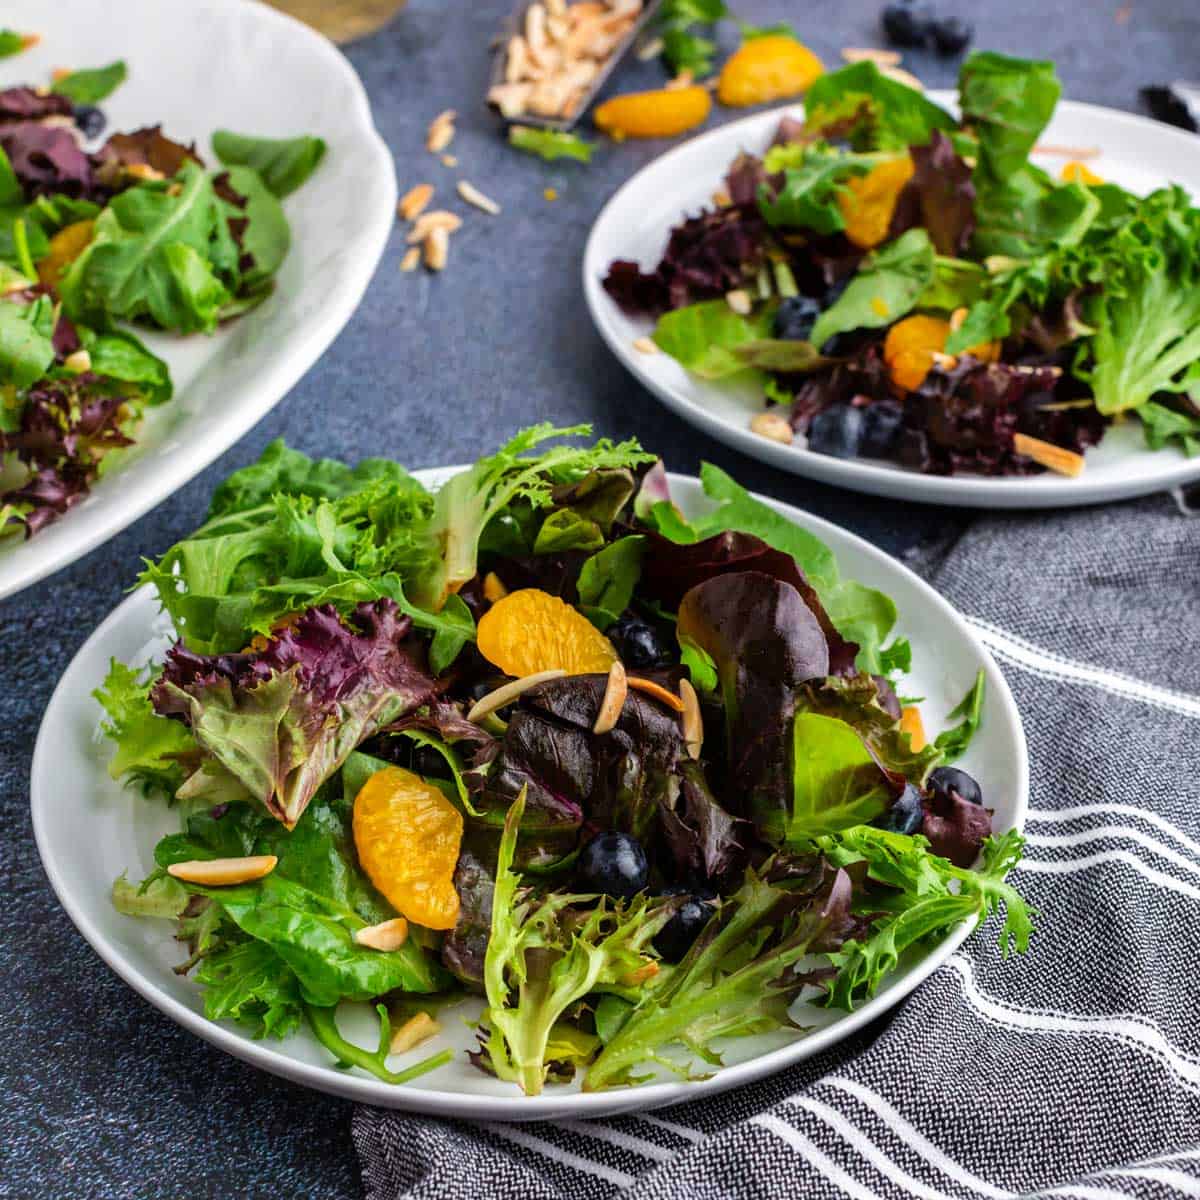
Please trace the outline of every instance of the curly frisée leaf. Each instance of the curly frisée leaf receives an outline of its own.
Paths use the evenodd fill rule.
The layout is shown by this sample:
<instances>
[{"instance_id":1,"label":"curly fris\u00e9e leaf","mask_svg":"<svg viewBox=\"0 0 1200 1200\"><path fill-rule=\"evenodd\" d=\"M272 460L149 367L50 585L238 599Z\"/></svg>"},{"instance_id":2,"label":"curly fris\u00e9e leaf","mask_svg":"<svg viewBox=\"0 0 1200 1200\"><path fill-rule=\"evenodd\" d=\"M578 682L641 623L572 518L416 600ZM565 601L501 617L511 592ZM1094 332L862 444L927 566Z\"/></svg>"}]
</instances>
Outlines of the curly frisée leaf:
<instances>
[{"instance_id":1,"label":"curly fris\u00e9e leaf","mask_svg":"<svg viewBox=\"0 0 1200 1200\"><path fill-rule=\"evenodd\" d=\"M814 844L830 861L847 868L865 862L869 879L885 887L869 897L872 910L881 913L866 932L830 956L838 971L828 990L827 1004L850 1010L871 997L885 977L895 969L903 952L924 939L944 934L964 920L981 920L1004 906L1006 918L999 937L1003 954L1026 951L1033 928L1029 907L1004 878L1021 859L1024 841L1015 829L983 841L983 865L977 870L958 867L932 853L925 837L899 834L865 825L816 839Z\"/></svg>"},{"instance_id":2,"label":"curly fris\u00e9e leaf","mask_svg":"<svg viewBox=\"0 0 1200 1200\"><path fill-rule=\"evenodd\" d=\"M771 859L760 874L749 871L741 888L725 900L686 955L658 986L648 990L590 1067L584 1081L585 1092L639 1081L633 1070L650 1062L692 1078L690 1069L662 1055L661 1050L675 1043L715 1067L722 1063L712 1044L718 1038L761 1033L794 1026L787 1009L811 978L797 966L806 954L835 949L850 926L851 881L848 875L816 858L801 860Z\"/></svg>"},{"instance_id":3,"label":"curly fris\u00e9e leaf","mask_svg":"<svg viewBox=\"0 0 1200 1200\"><path fill-rule=\"evenodd\" d=\"M653 961L650 942L678 907L678 899L654 905L644 894L623 905L603 898L589 911L574 906L594 898L557 893L540 898L520 888L520 878L512 869L517 836L525 803L524 790L509 808L499 849L484 977L488 1008L482 1022L485 1031L483 1056L487 1066L502 1080L517 1082L528 1096L542 1092L550 1061L548 1048L555 1024L573 1003L604 985L617 985Z\"/></svg>"}]
</instances>

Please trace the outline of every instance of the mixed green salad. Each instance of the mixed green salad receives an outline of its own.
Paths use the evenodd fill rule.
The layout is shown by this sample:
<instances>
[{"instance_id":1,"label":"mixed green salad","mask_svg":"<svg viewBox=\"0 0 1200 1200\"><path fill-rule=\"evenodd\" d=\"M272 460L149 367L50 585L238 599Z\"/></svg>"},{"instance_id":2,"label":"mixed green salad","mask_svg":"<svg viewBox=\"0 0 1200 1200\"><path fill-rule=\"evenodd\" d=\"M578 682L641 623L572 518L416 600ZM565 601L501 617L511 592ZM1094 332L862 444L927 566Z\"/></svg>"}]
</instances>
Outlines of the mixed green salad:
<instances>
[{"instance_id":1,"label":"mixed green salad","mask_svg":"<svg viewBox=\"0 0 1200 1200\"><path fill-rule=\"evenodd\" d=\"M657 1066L696 1079L716 1068L729 1038L794 1029L793 1000L851 1009L869 999L898 962L963 922L1005 909L1001 945L1025 949L1031 929L1027 907L1004 879L1023 850L1017 831L994 832L979 782L954 765L985 716L982 672L941 735L926 741L917 700L896 695L912 658L888 596L842 576L830 548L709 465L701 475L709 511L689 518L672 501L664 467L634 442L579 444L589 429L536 426L432 492L391 460L314 461L278 442L216 489L206 523L143 571L179 637L161 661L141 671L115 661L98 695L113 748L110 773L177 807L181 828L159 842L148 878L116 880L112 901L126 915L172 920L210 1019L236 1021L258 1037L286 1037L306 1024L338 1062L398 1083L449 1060L449 1050L409 1065L388 1061L438 1030L438 1009L473 992L485 997L474 1063L531 1094L578 1075L588 1090L638 1082ZM377 1045L357 1046L341 1033L335 1016L342 1001L374 1003L382 1026Z\"/></svg>"},{"instance_id":2,"label":"mixed green salad","mask_svg":"<svg viewBox=\"0 0 1200 1200\"><path fill-rule=\"evenodd\" d=\"M106 119L96 104L125 78L124 63L58 77L51 88L11 87L0 91L0 536L30 536L80 502L98 477L112 469L135 440L146 411L171 399L172 383L167 365L130 330L130 324L182 334L209 332L264 300L289 249L290 231L280 200L306 180L325 153L319 138L265 139L218 131L211 140L219 166L207 167L194 147L170 140L157 125L114 135L98 144Z\"/></svg>"},{"instance_id":3,"label":"mixed green salad","mask_svg":"<svg viewBox=\"0 0 1200 1200\"><path fill-rule=\"evenodd\" d=\"M1071 161L1054 178L1029 158L1054 112L1061 90L1052 64L976 52L961 67L958 116L864 61L817 79L806 95L804 120L785 117L765 154L740 153L711 207L673 228L662 260L652 273L625 259L612 262L604 287L626 312L656 317L655 343L704 379L756 379L771 414L751 426L766 436L837 457L887 459L921 472L1021 475L1046 469L1077 475L1085 448L1100 441L1109 424L1135 415L1150 447L1176 446L1191 456L1200 450L1200 211L1182 187L1168 186L1141 197L1105 180L1084 161Z\"/></svg>"}]
</instances>

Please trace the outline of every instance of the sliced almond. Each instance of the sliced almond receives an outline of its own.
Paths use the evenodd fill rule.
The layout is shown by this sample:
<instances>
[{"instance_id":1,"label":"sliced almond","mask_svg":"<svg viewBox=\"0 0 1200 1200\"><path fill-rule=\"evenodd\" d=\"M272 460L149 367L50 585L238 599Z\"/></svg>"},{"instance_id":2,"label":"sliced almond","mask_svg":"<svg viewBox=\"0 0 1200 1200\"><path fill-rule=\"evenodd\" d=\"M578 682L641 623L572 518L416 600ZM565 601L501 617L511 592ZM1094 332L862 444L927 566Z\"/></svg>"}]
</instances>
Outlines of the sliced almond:
<instances>
[{"instance_id":1,"label":"sliced almond","mask_svg":"<svg viewBox=\"0 0 1200 1200\"><path fill-rule=\"evenodd\" d=\"M352 937L356 944L380 951L389 952L400 949L407 941L409 933L408 921L402 916L357 930Z\"/></svg>"},{"instance_id":2,"label":"sliced almond","mask_svg":"<svg viewBox=\"0 0 1200 1200\"><path fill-rule=\"evenodd\" d=\"M528 65L528 54L527 45L523 37L515 36L509 40L506 54L505 81L510 84L515 83L524 78Z\"/></svg>"},{"instance_id":3,"label":"sliced almond","mask_svg":"<svg viewBox=\"0 0 1200 1200\"><path fill-rule=\"evenodd\" d=\"M492 215L498 215L501 211L500 205L480 191L466 180L460 180L457 185L458 194L466 202Z\"/></svg>"},{"instance_id":4,"label":"sliced almond","mask_svg":"<svg viewBox=\"0 0 1200 1200\"><path fill-rule=\"evenodd\" d=\"M436 210L423 215L416 221L407 237L407 243L412 244L423 243L431 232L437 229L444 229L447 234L455 232L462 226L462 218L447 210Z\"/></svg>"},{"instance_id":5,"label":"sliced almond","mask_svg":"<svg viewBox=\"0 0 1200 1200\"><path fill-rule=\"evenodd\" d=\"M1040 439L1021 433L1016 433L1013 438L1014 450L1055 472L1072 477L1078 477L1083 471L1086 464L1083 456Z\"/></svg>"},{"instance_id":6,"label":"sliced almond","mask_svg":"<svg viewBox=\"0 0 1200 1200\"><path fill-rule=\"evenodd\" d=\"M170 865L167 870L170 875L185 882L206 886L230 886L253 881L263 878L274 870L278 860L275 855L259 855L235 858L224 858L208 860L192 860Z\"/></svg>"},{"instance_id":7,"label":"sliced almond","mask_svg":"<svg viewBox=\"0 0 1200 1200\"><path fill-rule=\"evenodd\" d=\"M425 264L430 270L437 271L444 270L448 255L449 233L443 226L431 230L424 241L424 258Z\"/></svg>"},{"instance_id":8,"label":"sliced almond","mask_svg":"<svg viewBox=\"0 0 1200 1200\"><path fill-rule=\"evenodd\" d=\"M560 669L551 669L526 676L503 685L478 700L467 714L467 720L476 724L485 717L507 705L526 691L544 682L567 676L567 671Z\"/></svg>"},{"instance_id":9,"label":"sliced almond","mask_svg":"<svg viewBox=\"0 0 1200 1200\"><path fill-rule=\"evenodd\" d=\"M547 15L545 7L539 3L533 3L526 9L524 26L525 38L530 52L536 56L546 45L547 40L546 31L546 23Z\"/></svg>"},{"instance_id":10,"label":"sliced almond","mask_svg":"<svg viewBox=\"0 0 1200 1200\"><path fill-rule=\"evenodd\" d=\"M493 572L488 572L483 581L483 595L488 601L494 603L509 594L509 590L500 578Z\"/></svg>"},{"instance_id":11,"label":"sliced almond","mask_svg":"<svg viewBox=\"0 0 1200 1200\"><path fill-rule=\"evenodd\" d=\"M609 11L608 5L597 0L582 0L569 6L567 11L568 19L574 24L604 17Z\"/></svg>"},{"instance_id":12,"label":"sliced almond","mask_svg":"<svg viewBox=\"0 0 1200 1200\"><path fill-rule=\"evenodd\" d=\"M627 687L653 697L677 713L682 713L684 709L683 701L673 692L654 681L631 675L627 675Z\"/></svg>"},{"instance_id":13,"label":"sliced almond","mask_svg":"<svg viewBox=\"0 0 1200 1200\"><path fill-rule=\"evenodd\" d=\"M683 705L682 723L684 739L689 756L693 759L699 759L704 739L703 721L698 696L690 680L685 677L680 680L680 695Z\"/></svg>"},{"instance_id":14,"label":"sliced almond","mask_svg":"<svg viewBox=\"0 0 1200 1200\"><path fill-rule=\"evenodd\" d=\"M77 374L85 373L91 369L92 361L88 349L80 349L71 354L64 359L62 365L67 371Z\"/></svg>"},{"instance_id":15,"label":"sliced almond","mask_svg":"<svg viewBox=\"0 0 1200 1200\"><path fill-rule=\"evenodd\" d=\"M434 153L440 153L448 147L455 135L455 126L451 123L444 123L431 126L427 139L427 149Z\"/></svg>"},{"instance_id":16,"label":"sliced almond","mask_svg":"<svg viewBox=\"0 0 1200 1200\"><path fill-rule=\"evenodd\" d=\"M437 1034L441 1029L441 1024L426 1012L422 1011L412 1017L394 1033L390 1045L390 1052L394 1054L404 1053Z\"/></svg>"},{"instance_id":17,"label":"sliced almond","mask_svg":"<svg viewBox=\"0 0 1200 1200\"><path fill-rule=\"evenodd\" d=\"M535 85L528 98L528 111L540 116L556 117L571 98L570 85L563 79L545 79Z\"/></svg>"},{"instance_id":18,"label":"sliced almond","mask_svg":"<svg viewBox=\"0 0 1200 1200\"><path fill-rule=\"evenodd\" d=\"M848 47L841 50L841 55L844 61L851 63L863 61L871 61L881 66L898 67L902 60L902 54L897 51L878 48L856 47Z\"/></svg>"},{"instance_id":19,"label":"sliced almond","mask_svg":"<svg viewBox=\"0 0 1200 1200\"><path fill-rule=\"evenodd\" d=\"M928 744L924 729L922 717L919 708L914 705L902 707L899 725L902 732L908 733L912 751L920 751Z\"/></svg>"},{"instance_id":20,"label":"sliced almond","mask_svg":"<svg viewBox=\"0 0 1200 1200\"><path fill-rule=\"evenodd\" d=\"M546 19L546 31L549 38L552 43L560 44L565 42L569 34L570 26L564 17L551 15Z\"/></svg>"},{"instance_id":21,"label":"sliced almond","mask_svg":"<svg viewBox=\"0 0 1200 1200\"><path fill-rule=\"evenodd\" d=\"M758 435L783 444L792 444L794 440L794 432L790 423L782 414L772 411L757 413L750 421L750 428L752 432Z\"/></svg>"},{"instance_id":22,"label":"sliced almond","mask_svg":"<svg viewBox=\"0 0 1200 1200\"><path fill-rule=\"evenodd\" d=\"M634 349L643 354L648 355L654 355L660 352L658 346L651 337L645 336L641 336L634 340L632 344Z\"/></svg>"},{"instance_id":23,"label":"sliced almond","mask_svg":"<svg viewBox=\"0 0 1200 1200\"><path fill-rule=\"evenodd\" d=\"M434 195L434 187L426 182L415 186L405 193L398 204L398 213L405 220L413 220L425 210Z\"/></svg>"},{"instance_id":24,"label":"sliced almond","mask_svg":"<svg viewBox=\"0 0 1200 1200\"><path fill-rule=\"evenodd\" d=\"M924 85L921 80L911 73L899 67L891 66L880 66L880 73L917 91L925 91Z\"/></svg>"},{"instance_id":25,"label":"sliced almond","mask_svg":"<svg viewBox=\"0 0 1200 1200\"><path fill-rule=\"evenodd\" d=\"M421 250L419 246L412 246L404 255L401 260L400 269L403 272L410 272L416 270L420 262L421 256Z\"/></svg>"},{"instance_id":26,"label":"sliced almond","mask_svg":"<svg viewBox=\"0 0 1200 1200\"><path fill-rule=\"evenodd\" d=\"M493 86L488 93L488 103L496 107L505 119L518 117L526 112L533 87L532 83L507 83Z\"/></svg>"},{"instance_id":27,"label":"sliced almond","mask_svg":"<svg viewBox=\"0 0 1200 1200\"><path fill-rule=\"evenodd\" d=\"M593 727L593 734L605 734L611 731L619 719L627 697L628 686L626 673L623 665L619 660L614 662L610 668L606 687L598 715Z\"/></svg>"},{"instance_id":28,"label":"sliced almond","mask_svg":"<svg viewBox=\"0 0 1200 1200\"><path fill-rule=\"evenodd\" d=\"M952 312L949 321L949 326L952 331L957 331L965 321L968 311L967 307L959 307Z\"/></svg>"},{"instance_id":29,"label":"sliced almond","mask_svg":"<svg viewBox=\"0 0 1200 1200\"><path fill-rule=\"evenodd\" d=\"M21 36L22 49L27 50L39 45L42 39L42 35L38 33L28 33Z\"/></svg>"},{"instance_id":30,"label":"sliced almond","mask_svg":"<svg viewBox=\"0 0 1200 1200\"><path fill-rule=\"evenodd\" d=\"M568 6L565 0L546 0L546 6L547 12L550 16L559 17L566 17Z\"/></svg>"},{"instance_id":31,"label":"sliced almond","mask_svg":"<svg viewBox=\"0 0 1200 1200\"><path fill-rule=\"evenodd\" d=\"M749 315L752 310L752 301L749 292L744 289L735 289L725 294L726 301L731 310L740 315Z\"/></svg>"}]
</instances>

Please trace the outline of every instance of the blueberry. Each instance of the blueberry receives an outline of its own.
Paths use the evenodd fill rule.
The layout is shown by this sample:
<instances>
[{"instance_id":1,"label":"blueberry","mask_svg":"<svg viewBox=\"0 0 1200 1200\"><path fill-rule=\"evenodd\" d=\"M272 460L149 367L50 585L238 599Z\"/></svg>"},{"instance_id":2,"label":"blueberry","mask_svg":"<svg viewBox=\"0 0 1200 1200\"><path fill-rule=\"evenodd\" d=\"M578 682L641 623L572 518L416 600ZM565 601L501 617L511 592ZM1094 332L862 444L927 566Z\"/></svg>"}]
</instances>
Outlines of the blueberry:
<instances>
[{"instance_id":1,"label":"blueberry","mask_svg":"<svg viewBox=\"0 0 1200 1200\"><path fill-rule=\"evenodd\" d=\"M924 47L929 37L934 20L933 12L926 6L903 1L889 4L883 9L881 23L886 38L892 45L908 48Z\"/></svg>"},{"instance_id":2,"label":"blueberry","mask_svg":"<svg viewBox=\"0 0 1200 1200\"><path fill-rule=\"evenodd\" d=\"M696 899L688 899L670 919L653 939L653 946L667 962L678 962L684 957L715 911L715 906Z\"/></svg>"},{"instance_id":3,"label":"blueberry","mask_svg":"<svg viewBox=\"0 0 1200 1200\"><path fill-rule=\"evenodd\" d=\"M578 860L578 871L584 887L588 890L619 898L629 898L644 888L648 878L648 862L643 848L635 838L623 832L610 831L598 834L583 847Z\"/></svg>"},{"instance_id":4,"label":"blueberry","mask_svg":"<svg viewBox=\"0 0 1200 1200\"><path fill-rule=\"evenodd\" d=\"M862 410L845 404L834 404L819 412L812 418L808 431L808 448L816 452L841 458L852 458L858 455L863 432L864 420Z\"/></svg>"},{"instance_id":5,"label":"blueberry","mask_svg":"<svg viewBox=\"0 0 1200 1200\"><path fill-rule=\"evenodd\" d=\"M424 778L451 778L451 770L447 761L441 753L432 746L421 744L414 746L411 758L411 770Z\"/></svg>"},{"instance_id":6,"label":"blueberry","mask_svg":"<svg viewBox=\"0 0 1200 1200\"><path fill-rule=\"evenodd\" d=\"M103 113L98 107L91 105L81 105L74 108L74 120L81 133L89 140L98 137L105 127L106 119Z\"/></svg>"},{"instance_id":7,"label":"blueberry","mask_svg":"<svg viewBox=\"0 0 1200 1200\"><path fill-rule=\"evenodd\" d=\"M617 650L626 667L643 670L669 665L675 660L670 645L650 623L635 615L631 614L623 617L608 629L607 634Z\"/></svg>"},{"instance_id":8,"label":"blueberry","mask_svg":"<svg viewBox=\"0 0 1200 1200\"><path fill-rule=\"evenodd\" d=\"M914 834L920 830L924 817L924 813L920 792L911 784L907 784L902 794L895 802L882 821L883 829L902 834Z\"/></svg>"},{"instance_id":9,"label":"blueberry","mask_svg":"<svg viewBox=\"0 0 1200 1200\"><path fill-rule=\"evenodd\" d=\"M804 341L808 340L820 310L819 302L808 296L799 295L785 298L777 309L774 320L774 336L778 339Z\"/></svg>"},{"instance_id":10,"label":"blueberry","mask_svg":"<svg viewBox=\"0 0 1200 1200\"><path fill-rule=\"evenodd\" d=\"M848 287L853 277L851 274L830 283L822 296L821 308L830 308L837 302Z\"/></svg>"},{"instance_id":11,"label":"blueberry","mask_svg":"<svg viewBox=\"0 0 1200 1200\"><path fill-rule=\"evenodd\" d=\"M973 34L973 28L958 17L947 17L933 21L931 28L932 40L937 53L944 56L952 56L961 54L971 42Z\"/></svg>"},{"instance_id":12,"label":"blueberry","mask_svg":"<svg viewBox=\"0 0 1200 1200\"><path fill-rule=\"evenodd\" d=\"M948 798L955 794L968 803L982 806L983 800L981 788L974 778L958 768L946 766L935 769L929 777L929 787L935 797Z\"/></svg>"},{"instance_id":13,"label":"blueberry","mask_svg":"<svg viewBox=\"0 0 1200 1200\"><path fill-rule=\"evenodd\" d=\"M904 420L901 406L893 401L883 400L871 404L863 410L863 433L859 453L866 457L891 458Z\"/></svg>"}]
</instances>

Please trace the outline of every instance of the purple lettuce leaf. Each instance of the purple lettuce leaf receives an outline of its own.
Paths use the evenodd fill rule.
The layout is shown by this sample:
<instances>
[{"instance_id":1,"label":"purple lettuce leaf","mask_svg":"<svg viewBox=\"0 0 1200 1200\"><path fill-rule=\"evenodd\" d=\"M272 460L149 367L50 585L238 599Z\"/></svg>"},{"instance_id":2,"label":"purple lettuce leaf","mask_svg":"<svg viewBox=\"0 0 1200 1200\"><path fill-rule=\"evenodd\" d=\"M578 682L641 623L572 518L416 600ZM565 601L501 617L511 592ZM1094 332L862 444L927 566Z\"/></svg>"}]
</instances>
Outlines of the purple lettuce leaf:
<instances>
[{"instance_id":1,"label":"purple lettuce leaf","mask_svg":"<svg viewBox=\"0 0 1200 1200\"><path fill-rule=\"evenodd\" d=\"M0 143L27 198L43 195L61 194L76 198L89 198L96 194L96 183L91 161L70 129L39 124L35 121L21 121L10 124L0 124Z\"/></svg>"},{"instance_id":2,"label":"purple lettuce leaf","mask_svg":"<svg viewBox=\"0 0 1200 1200\"><path fill-rule=\"evenodd\" d=\"M933 852L948 859L958 867L969 868L974 864L984 841L992 832L991 812L981 805L970 803L955 792L946 794L932 793L923 798L924 817L920 832L929 840Z\"/></svg>"},{"instance_id":3,"label":"purple lettuce leaf","mask_svg":"<svg viewBox=\"0 0 1200 1200\"><path fill-rule=\"evenodd\" d=\"M819 620L793 585L756 570L716 576L694 587L683 597L678 614L678 633L704 650L715 662L724 706L727 762L724 794L738 797L742 812L760 828L775 828L791 806L792 725L798 688L807 681L829 676L829 648Z\"/></svg>"},{"instance_id":4,"label":"purple lettuce leaf","mask_svg":"<svg viewBox=\"0 0 1200 1200\"><path fill-rule=\"evenodd\" d=\"M319 787L367 737L433 698L434 683L426 671L424 643L409 637L411 623L389 599L359 605L349 623L343 623L332 605L311 608L261 648L235 654L199 656L179 643L169 652L162 674L150 694L156 712L184 720L203 749L230 771L276 817L292 828Z\"/></svg>"},{"instance_id":5,"label":"purple lettuce leaf","mask_svg":"<svg viewBox=\"0 0 1200 1200\"><path fill-rule=\"evenodd\" d=\"M914 227L925 227L938 254L958 257L966 251L976 225L974 208L975 194L971 169L955 151L951 140L941 130L934 130L929 145L911 147L909 152L915 167L914 174L900 194L889 232L889 240Z\"/></svg>"},{"instance_id":6,"label":"purple lettuce leaf","mask_svg":"<svg viewBox=\"0 0 1200 1200\"><path fill-rule=\"evenodd\" d=\"M66 97L52 92L42 93L31 87L19 86L0 90L0 122L30 121L49 116L73 116L73 106Z\"/></svg>"},{"instance_id":7,"label":"purple lettuce leaf","mask_svg":"<svg viewBox=\"0 0 1200 1200\"><path fill-rule=\"evenodd\" d=\"M744 822L732 816L718 801L708 783L702 764L687 760L679 769L680 789L672 804L669 799L660 799L660 818L665 842L674 862L679 878L687 880L702 879L714 882L729 880L746 859L744 844L749 828Z\"/></svg>"}]
</instances>

